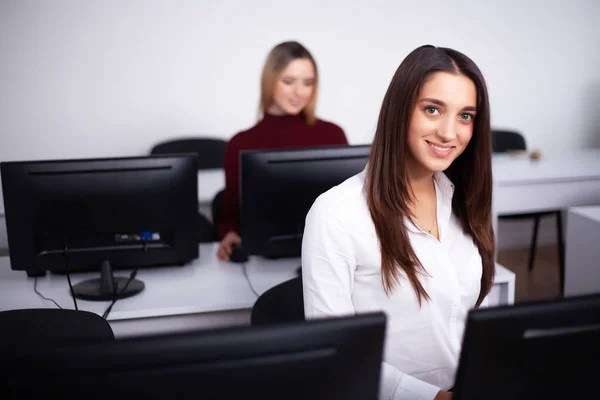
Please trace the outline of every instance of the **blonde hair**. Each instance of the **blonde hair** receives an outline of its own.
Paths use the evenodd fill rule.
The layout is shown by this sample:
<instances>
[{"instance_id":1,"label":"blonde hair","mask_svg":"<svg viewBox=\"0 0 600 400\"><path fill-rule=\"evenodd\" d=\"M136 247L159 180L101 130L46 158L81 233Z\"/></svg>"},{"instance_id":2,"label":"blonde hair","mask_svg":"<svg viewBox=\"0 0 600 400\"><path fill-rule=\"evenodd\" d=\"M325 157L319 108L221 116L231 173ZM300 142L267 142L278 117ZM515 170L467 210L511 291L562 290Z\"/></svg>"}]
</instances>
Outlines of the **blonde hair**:
<instances>
[{"instance_id":1,"label":"blonde hair","mask_svg":"<svg viewBox=\"0 0 600 400\"><path fill-rule=\"evenodd\" d=\"M273 93L280 75L289 63L297 59L309 59L313 65L315 73L315 77L312 96L302 113L308 125L313 125L316 121L316 110L318 86L318 75L317 66L310 52L303 46L299 43L294 41L289 41L278 44L272 49L268 55L262 72L261 81L261 95L259 108L259 112L262 116L273 103Z\"/></svg>"}]
</instances>

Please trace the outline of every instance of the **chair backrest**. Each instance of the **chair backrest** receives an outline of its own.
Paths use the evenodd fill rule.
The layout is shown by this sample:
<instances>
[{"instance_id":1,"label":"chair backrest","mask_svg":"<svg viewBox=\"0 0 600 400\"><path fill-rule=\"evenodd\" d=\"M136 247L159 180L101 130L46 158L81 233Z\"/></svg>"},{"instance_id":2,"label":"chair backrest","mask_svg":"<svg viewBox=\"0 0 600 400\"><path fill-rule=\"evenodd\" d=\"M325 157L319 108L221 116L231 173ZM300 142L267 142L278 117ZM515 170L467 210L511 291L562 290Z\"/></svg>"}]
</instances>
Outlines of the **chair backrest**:
<instances>
[{"instance_id":1,"label":"chair backrest","mask_svg":"<svg viewBox=\"0 0 600 400\"><path fill-rule=\"evenodd\" d=\"M168 140L155 145L150 152L151 155L161 154L194 153L198 154L197 165L199 170L208 169L218 169L224 167L224 157L227 144L226 140L214 138L201 137L197 138L188 138ZM218 241L218 236L215 224L199 212L197 224L198 232L198 241L201 243Z\"/></svg>"},{"instance_id":2,"label":"chair backrest","mask_svg":"<svg viewBox=\"0 0 600 400\"><path fill-rule=\"evenodd\" d=\"M251 314L251 325L261 325L300 321L305 321L303 298L302 277L295 277L276 286L266 291L258 298L253 307Z\"/></svg>"},{"instance_id":3,"label":"chair backrest","mask_svg":"<svg viewBox=\"0 0 600 400\"><path fill-rule=\"evenodd\" d=\"M196 230L197 238L199 243L211 243L219 240L216 225L209 221L205 215L200 212L198 212L196 220Z\"/></svg>"},{"instance_id":4,"label":"chair backrest","mask_svg":"<svg viewBox=\"0 0 600 400\"><path fill-rule=\"evenodd\" d=\"M94 313L80 310L44 308L9 310L0 312L0 353L7 352L30 351L34 349L50 345L56 345L64 343L71 343L111 340L115 339L113 331L109 323L100 316Z\"/></svg>"},{"instance_id":5,"label":"chair backrest","mask_svg":"<svg viewBox=\"0 0 600 400\"><path fill-rule=\"evenodd\" d=\"M223 204L224 200L224 190L222 190L217 193L213 199L211 206L212 221L215 226L217 226L222 217Z\"/></svg>"},{"instance_id":6,"label":"chair backrest","mask_svg":"<svg viewBox=\"0 0 600 400\"><path fill-rule=\"evenodd\" d=\"M517 151L522 150L526 150L526 142L524 136L518 132L514 131L502 130L492 130L492 138L493 152L499 153L513 150Z\"/></svg>"},{"instance_id":7,"label":"chair backrest","mask_svg":"<svg viewBox=\"0 0 600 400\"><path fill-rule=\"evenodd\" d=\"M225 151L227 144L227 140L212 138L186 138L184 139L175 139L159 143L152 148L150 152L151 155L158 154L191 153L198 153L198 169L212 169L223 168Z\"/></svg>"}]
</instances>

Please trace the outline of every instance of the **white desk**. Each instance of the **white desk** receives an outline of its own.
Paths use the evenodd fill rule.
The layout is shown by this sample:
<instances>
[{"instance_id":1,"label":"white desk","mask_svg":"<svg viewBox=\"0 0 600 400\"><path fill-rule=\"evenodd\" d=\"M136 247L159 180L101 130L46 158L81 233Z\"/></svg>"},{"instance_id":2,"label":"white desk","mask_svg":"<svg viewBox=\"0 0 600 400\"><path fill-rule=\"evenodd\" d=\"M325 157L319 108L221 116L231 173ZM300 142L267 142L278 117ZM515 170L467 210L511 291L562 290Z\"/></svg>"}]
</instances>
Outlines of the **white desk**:
<instances>
[{"instance_id":1,"label":"white desk","mask_svg":"<svg viewBox=\"0 0 600 400\"><path fill-rule=\"evenodd\" d=\"M495 232L497 232L499 215L560 209L581 205L600 204L600 148L592 149L570 149L561 154L544 156L539 160L512 156L505 154L493 154L493 217Z\"/></svg>"},{"instance_id":2,"label":"white desk","mask_svg":"<svg viewBox=\"0 0 600 400\"><path fill-rule=\"evenodd\" d=\"M243 273L242 265L218 261L216 257L216 244L201 244L200 257L187 266L140 269L136 277L145 283L145 290L136 296L116 302L108 318L116 336L124 337L136 334L145 334L232 325L246 325L250 323L251 309L256 299ZM46 307L55 307L52 302L41 299L33 290L34 278L28 278L24 271L11 271L8 257L0 257L0 310ZM247 271L254 290L260 294L280 283L296 276L296 268L301 264L299 259L268 260L252 257L247 264ZM53 299L64 308L74 308L65 275L48 274L38 280L38 290L46 297ZM514 274L498 264L496 280L492 291L488 297L490 306L500 304L512 304L514 300ZM109 303L78 300L78 308L102 315ZM98 277L99 273L75 273L71 277L73 285L83 280ZM128 276L130 271L116 270L114 276Z\"/></svg>"},{"instance_id":3,"label":"white desk","mask_svg":"<svg viewBox=\"0 0 600 400\"><path fill-rule=\"evenodd\" d=\"M596 293L600 292L600 202L595 206L570 207L568 211L567 218L565 264L565 287L564 292L565 296L572 296Z\"/></svg>"}]
</instances>

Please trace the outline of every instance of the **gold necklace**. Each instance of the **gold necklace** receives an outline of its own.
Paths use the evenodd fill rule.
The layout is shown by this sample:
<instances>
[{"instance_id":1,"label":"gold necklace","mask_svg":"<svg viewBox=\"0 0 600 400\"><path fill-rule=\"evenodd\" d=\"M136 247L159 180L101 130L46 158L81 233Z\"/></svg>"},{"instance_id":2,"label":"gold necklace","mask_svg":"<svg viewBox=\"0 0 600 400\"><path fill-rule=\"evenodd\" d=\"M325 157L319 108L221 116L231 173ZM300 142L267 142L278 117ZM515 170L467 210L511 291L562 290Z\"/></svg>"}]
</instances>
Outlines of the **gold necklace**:
<instances>
[{"instance_id":1,"label":"gold necklace","mask_svg":"<svg viewBox=\"0 0 600 400\"><path fill-rule=\"evenodd\" d=\"M429 229L423 228L423 227L419 222L419 226L420 226L422 230L426 230L429 234L432 234L433 227L434 227L437 220L437 201L436 199L434 210L434 217ZM415 203L415 207L416 209L416 205ZM435 192L435 189L434 190ZM437 196L436 197L437 199Z\"/></svg>"},{"instance_id":2,"label":"gold necklace","mask_svg":"<svg viewBox=\"0 0 600 400\"><path fill-rule=\"evenodd\" d=\"M435 224L437 220L437 205L436 203L435 209L434 218L432 222L429 230L428 231L429 234L432 234L432 230L435 225Z\"/></svg>"},{"instance_id":3,"label":"gold necklace","mask_svg":"<svg viewBox=\"0 0 600 400\"><path fill-rule=\"evenodd\" d=\"M432 234L433 227L434 227L437 220L437 204L436 206L435 215L429 229L425 228L424 224L418 223L418 225L423 231L427 231L430 234Z\"/></svg>"}]
</instances>

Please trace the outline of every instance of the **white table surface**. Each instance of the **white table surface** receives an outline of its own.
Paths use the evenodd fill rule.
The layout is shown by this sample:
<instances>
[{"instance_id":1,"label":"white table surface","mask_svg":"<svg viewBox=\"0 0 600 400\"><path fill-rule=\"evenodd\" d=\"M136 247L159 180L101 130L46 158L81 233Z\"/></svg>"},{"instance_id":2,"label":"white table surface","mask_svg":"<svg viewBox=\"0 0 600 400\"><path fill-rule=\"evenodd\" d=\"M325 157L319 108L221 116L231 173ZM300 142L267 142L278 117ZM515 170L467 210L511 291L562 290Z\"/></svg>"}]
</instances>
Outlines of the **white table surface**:
<instances>
[{"instance_id":1,"label":"white table surface","mask_svg":"<svg viewBox=\"0 0 600 400\"><path fill-rule=\"evenodd\" d=\"M251 308L257 298L250 288L243 273L242 264L222 262L216 258L217 243L200 244L200 253L199 258L184 266L145 268L140 269L136 278L144 282L145 288L140 294L116 302L109 316L108 320L117 320L224 311ZM39 307L54 307L52 302L41 299L33 290L34 278L27 277L25 271L11 271L8 257L0 257L0 310ZM246 265L248 275L255 291L260 294L279 283L296 276L296 268L300 265L298 259L265 260L260 258L252 257ZM53 299L64 308L74 308L65 275L47 274L38 279L37 289L45 296ZM109 302L78 300L78 308L102 315ZM99 273L79 273L70 275L73 286L83 280L99 277ZM130 270L115 270L113 275L128 277Z\"/></svg>"},{"instance_id":2,"label":"white table surface","mask_svg":"<svg viewBox=\"0 0 600 400\"><path fill-rule=\"evenodd\" d=\"M200 244L200 257L186 266L147 268L140 269L136 278L144 281L145 289L140 294L116 302L108 318L109 321L226 311L251 309L257 298L251 289L244 275L242 264L238 264L219 261L216 257L217 243ZM25 271L11 271L8 257L0 257L0 310L42 307L55 307L53 303L42 299L33 290L34 278L27 277ZM300 265L300 258L269 260L252 256L246 266L250 281L255 291L259 294L280 283L296 276L296 270ZM47 274L38 279L37 289L45 296L53 299L64 308L74 308L65 275ZM502 301L510 303L514 302L514 273L498 264L495 285L509 284L509 299ZM79 308L102 315L109 302L97 302L77 299ZM82 280L99 277L99 273L80 272L70 275L73 286ZM130 270L115 270L113 275L127 277Z\"/></svg>"},{"instance_id":3,"label":"white table surface","mask_svg":"<svg viewBox=\"0 0 600 400\"><path fill-rule=\"evenodd\" d=\"M573 206L596 204L600 204L600 148L571 150L565 153L546 156L539 160L514 157L507 154L496 154L493 158L493 202L494 214L506 214L563 209Z\"/></svg>"},{"instance_id":4,"label":"white table surface","mask_svg":"<svg viewBox=\"0 0 600 400\"><path fill-rule=\"evenodd\" d=\"M492 207L494 230L498 235L498 216L522 213L556 210L563 210L575 206L600 204L600 148L570 149L562 153L547 155L543 155L540 160L512 156L508 154L493 154L493 202ZM528 241L523 247L529 246Z\"/></svg>"},{"instance_id":5,"label":"white table surface","mask_svg":"<svg viewBox=\"0 0 600 400\"><path fill-rule=\"evenodd\" d=\"M600 179L600 148L587 148L583 149L570 149L562 153L544 155L538 160L531 160L526 157L497 153L493 154L493 171L494 179L498 186L535 184L542 182L559 182L593 178Z\"/></svg>"},{"instance_id":6,"label":"white table surface","mask_svg":"<svg viewBox=\"0 0 600 400\"><path fill-rule=\"evenodd\" d=\"M600 204L597 205L583 206L570 207L569 212L580 215L583 217L599 222L600 222Z\"/></svg>"}]
</instances>

